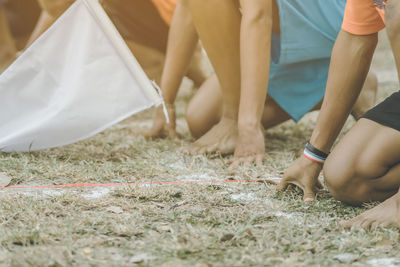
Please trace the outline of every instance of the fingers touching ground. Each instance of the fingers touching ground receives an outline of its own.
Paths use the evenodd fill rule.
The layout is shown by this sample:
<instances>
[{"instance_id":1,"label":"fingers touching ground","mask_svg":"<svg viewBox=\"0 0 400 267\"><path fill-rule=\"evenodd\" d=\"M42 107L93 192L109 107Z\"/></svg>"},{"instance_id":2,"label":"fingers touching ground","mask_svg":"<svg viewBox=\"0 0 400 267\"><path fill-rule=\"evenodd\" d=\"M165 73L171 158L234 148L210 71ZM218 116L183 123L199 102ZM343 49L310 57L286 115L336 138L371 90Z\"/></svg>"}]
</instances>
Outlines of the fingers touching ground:
<instances>
[{"instance_id":1,"label":"fingers touching ground","mask_svg":"<svg viewBox=\"0 0 400 267\"><path fill-rule=\"evenodd\" d=\"M177 137L176 130L176 125L175 110L173 106L174 105L166 105L169 118L169 123L166 122L166 120L164 112L162 107L159 107L156 112L153 122L153 125L149 132L145 134L145 137L152 138L167 138L165 137L175 138Z\"/></svg>"},{"instance_id":2,"label":"fingers touching ground","mask_svg":"<svg viewBox=\"0 0 400 267\"><path fill-rule=\"evenodd\" d=\"M235 168L241 165L250 165L255 163L259 166L261 166L263 162L265 150L263 130L258 128L254 133L247 134L239 133L237 125L237 121L228 118L224 118L208 132L188 148L183 151L190 154L198 154L219 153L225 155L234 153L234 158L230 159L225 162L229 167L231 169Z\"/></svg>"},{"instance_id":3,"label":"fingers touching ground","mask_svg":"<svg viewBox=\"0 0 400 267\"><path fill-rule=\"evenodd\" d=\"M234 157L234 158L227 161L226 162L228 166L229 164L229 169L233 169L238 167L241 165L245 166L249 166L255 163L258 166L262 166L264 157L263 153L258 155L249 156L243 157Z\"/></svg>"},{"instance_id":4,"label":"fingers touching ground","mask_svg":"<svg viewBox=\"0 0 400 267\"><path fill-rule=\"evenodd\" d=\"M237 145L235 150L234 157L230 165L230 169L237 167L242 164L249 165L255 163L259 166L261 166L264 158L265 150L264 132L262 127L260 126L250 129L239 129L239 133Z\"/></svg>"},{"instance_id":5,"label":"fingers touching ground","mask_svg":"<svg viewBox=\"0 0 400 267\"><path fill-rule=\"evenodd\" d=\"M277 187L278 190L286 190L289 185L292 184L302 189L304 194L303 199L306 202L311 202L315 200L317 190L322 188L322 186L318 179L320 173L322 168L322 165L311 161L302 156L297 160L287 169L281 182Z\"/></svg>"}]
</instances>

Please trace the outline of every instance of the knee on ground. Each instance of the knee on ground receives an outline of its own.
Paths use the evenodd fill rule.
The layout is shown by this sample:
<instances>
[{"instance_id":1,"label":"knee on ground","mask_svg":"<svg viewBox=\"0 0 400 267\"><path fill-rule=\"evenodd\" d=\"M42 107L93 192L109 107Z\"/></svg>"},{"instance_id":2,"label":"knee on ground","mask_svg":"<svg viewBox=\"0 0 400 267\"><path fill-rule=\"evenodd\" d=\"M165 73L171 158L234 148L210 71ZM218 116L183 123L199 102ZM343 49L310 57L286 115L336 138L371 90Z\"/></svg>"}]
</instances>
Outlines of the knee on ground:
<instances>
[{"instance_id":1,"label":"knee on ground","mask_svg":"<svg viewBox=\"0 0 400 267\"><path fill-rule=\"evenodd\" d=\"M204 127L205 122L202 120L204 120L197 107L189 103L186 110L185 114L185 118L189 128L189 130L192 136L197 139L198 138L205 134Z\"/></svg>"},{"instance_id":2,"label":"knee on ground","mask_svg":"<svg viewBox=\"0 0 400 267\"><path fill-rule=\"evenodd\" d=\"M327 160L324 165L323 171L325 183L332 196L336 199L351 205L360 205L368 200L370 189L368 185L363 178L362 171L360 171L360 166L365 166L359 159L349 160L343 157L339 158L335 155L331 155Z\"/></svg>"}]
</instances>

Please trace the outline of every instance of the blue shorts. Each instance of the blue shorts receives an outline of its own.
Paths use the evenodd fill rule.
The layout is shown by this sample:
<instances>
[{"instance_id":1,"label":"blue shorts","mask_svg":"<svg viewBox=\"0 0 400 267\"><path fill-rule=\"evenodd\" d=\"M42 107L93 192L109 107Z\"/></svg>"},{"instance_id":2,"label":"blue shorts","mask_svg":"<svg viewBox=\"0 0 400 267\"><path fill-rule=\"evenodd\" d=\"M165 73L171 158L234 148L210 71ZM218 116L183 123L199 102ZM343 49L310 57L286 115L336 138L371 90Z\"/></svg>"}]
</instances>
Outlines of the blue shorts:
<instances>
[{"instance_id":1,"label":"blue shorts","mask_svg":"<svg viewBox=\"0 0 400 267\"><path fill-rule=\"evenodd\" d=\"M346 2L345 0L277 0L279 8L281 35L272 34L272 58L268 94L297 122L308 112L321 101L324 95L328 73L331 53L336 38L341 28Z\"/></svg>"}]
</instances>

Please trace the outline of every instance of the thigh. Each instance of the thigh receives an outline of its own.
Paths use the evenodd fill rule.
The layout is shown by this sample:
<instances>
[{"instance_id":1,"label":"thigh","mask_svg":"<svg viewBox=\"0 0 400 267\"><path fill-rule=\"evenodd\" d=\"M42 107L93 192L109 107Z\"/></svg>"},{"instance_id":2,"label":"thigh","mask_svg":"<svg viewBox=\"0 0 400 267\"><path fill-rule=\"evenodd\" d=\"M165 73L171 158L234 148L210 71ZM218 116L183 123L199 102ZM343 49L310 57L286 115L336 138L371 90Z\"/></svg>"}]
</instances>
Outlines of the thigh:
<instances>
[{"instance_id":1,"label":"thigh","mask_svg":"<svg viewBox=\"0 0 400 267\"><path fill-rule=\"evenodd\" d=\"M272 31L277 34L280 34L280 23L279 8L277 3L276 0L273 0L273 7L272 5L273 11L272 9L273 15L273 26Z\"/></svg>"},{"instance_id":2,"label":"thigh","mask_svg":"<svg viewBox=\"0 0 400 267\"><path fill-rule=\"evenodd\" d=\"M186 114L186 118L190 129L193 136L196 138L200 137L213 127L214 125L218 123L221 117L222 113L222 95L218 80L215 74L214 74L206 80L193 97L190 101L187 107Z\"/></svg>"},{"instance_id":3,"label":"thigh","mask_svg":"<svg viewBox=\"0 0 400 267\"><path fill-rule=\"evenodd\" d=\"M268 95L267 96L266 101L263 113L262 120L262 124L265 130L266 130L286 121L290 119L289 115L285 110L281 108L273 98Z\"/></svg>"},{"instance_id":4,"label":"thigh","mask_svg":"<svg viewBox=\"0 0 400 267\"><path fill-rule=\"evenodd\" d=\"M389 169L400 162L400 132L392 128L387 127L370 120L362 118L356 124L345 136L334 149L329 157L329 161L336 163L333 165L341 168L336 171L342 172L345 170L352 172L349 176L367 179L381 178ZM336 170L330 170L332 173Z\"/></svg>"}]
</instances>

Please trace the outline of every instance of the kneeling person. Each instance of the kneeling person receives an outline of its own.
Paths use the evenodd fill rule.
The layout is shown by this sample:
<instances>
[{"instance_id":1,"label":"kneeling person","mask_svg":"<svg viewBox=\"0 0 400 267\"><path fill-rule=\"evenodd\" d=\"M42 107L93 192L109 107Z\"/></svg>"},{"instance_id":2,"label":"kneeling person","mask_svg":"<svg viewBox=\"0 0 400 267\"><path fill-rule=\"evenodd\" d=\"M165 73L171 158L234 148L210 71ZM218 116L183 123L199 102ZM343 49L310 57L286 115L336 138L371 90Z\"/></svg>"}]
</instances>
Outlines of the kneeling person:
<instances>
[{"instance_id":1,"label":"kneeling person","mask_svg":"<svg viewBox=\"0 0 400 267\"><path fill-rule=\"evenodd\" d=\"M399 190L400 184L400 92L396 92L380 104L365 114L335 148L325 164L324 169L325 180L330 192L335 198L350 204L357 205L371 201L386 201L376 207L349 221L344 223L345 227L357 224L367 227L386 226L391 225L400 226L400 194Z\"/></svg>"},{"instance_id":2,"label":"kneeling person","mask_svg":"<svg viewBox=\"0 0 400 267\"><path fill-rule=\"evenodd\" d=\"M345 227L360 224L365 227L374 226L386 226L391 225L400 226L400 213L398 209L400 202L399 188L400 184L400 94L398 91L382 103L366 113L363 117L335 148L325 164L324 169L325 180L329 190L335 198L353 205L357 205L370 201L386 201L378 206L345 223ZM371 64L377 41L377 32L385 27L385 11L387 30L395 58L398 71L400 71L400 2L392 0L368 0L348 0L342 30L337 39L333 52L325 97L317 123L310 141L313 150L320 154L327 153L338 135L362 87ZM322 167L320 163L309 160L305 149L305 155L298 159L286 172L279 188L283 189L289 184L299 185L304 191L304 201L313 201L315 196L315 188L318 184L318 176Z\"/></svg>"}]
</instances>

